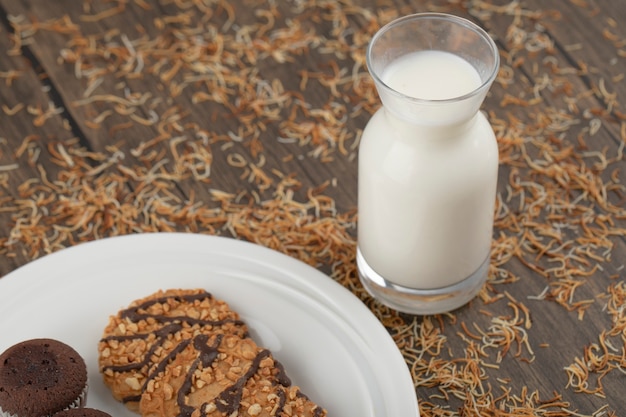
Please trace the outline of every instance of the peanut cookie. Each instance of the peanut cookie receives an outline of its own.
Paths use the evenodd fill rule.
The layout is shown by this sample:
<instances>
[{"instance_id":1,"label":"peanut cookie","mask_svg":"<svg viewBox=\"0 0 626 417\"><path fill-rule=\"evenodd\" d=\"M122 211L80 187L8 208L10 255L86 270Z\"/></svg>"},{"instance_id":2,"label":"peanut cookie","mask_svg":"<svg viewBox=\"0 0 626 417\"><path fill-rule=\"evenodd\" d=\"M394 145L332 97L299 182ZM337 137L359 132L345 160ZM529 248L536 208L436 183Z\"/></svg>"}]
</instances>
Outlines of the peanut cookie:
<instances>
[{"instance_id":1,"label":"peanut cookie","mask_svg":"<svg viewBox=\"0 0 626 417\"><path fill-rule=\"evenodd\" d=\"M165 367L149 381L140 401L140 411L143 417L168 417L172 416L191 417L223 417L230 416L247 417L326 416L326 411L301 394L298 387L292 386L283 369L274 359L269 351L260 347L250 338L221 334L209 336L200 333L191 340L186 340L182 349L170 353L170 359Z\"/></svg>"},{"instance_id":2,"label":"peanut cookie","mask_svg":"<svg viewBox=\"0 0 626 417\"><path fill-rule=\"evenodd\" d=\"M99 366L106 385L110 388L115 399L122 402L131 410L138 411L138 404L142 393L151 379L165 368L170 357L179 353L187 343L199 335L233 334L242 337L247 336L247 328L238 315L224 301L217 299L203 289L182 290L174 289L165 291L159 291L147 297L137 300L110 318L98 346L99 358Z\"/></svg>"}]
</instances>

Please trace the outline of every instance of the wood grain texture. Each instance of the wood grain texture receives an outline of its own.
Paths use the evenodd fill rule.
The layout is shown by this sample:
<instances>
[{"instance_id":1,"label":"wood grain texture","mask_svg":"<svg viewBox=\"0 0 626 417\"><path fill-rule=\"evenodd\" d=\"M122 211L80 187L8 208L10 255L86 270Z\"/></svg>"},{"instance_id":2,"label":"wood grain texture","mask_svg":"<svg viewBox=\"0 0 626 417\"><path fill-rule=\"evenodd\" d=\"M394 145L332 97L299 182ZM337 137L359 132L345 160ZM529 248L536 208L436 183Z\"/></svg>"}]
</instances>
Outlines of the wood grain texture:
<instances>
[{"instance_id":1,"label":"wood grain texture","mask_svg":"<svg viewBox=\"0 0 626 417\"><path fill-rule=\"evenodd\" d=\"M329 1L177 0L89 1L0 0L0 115L0 275L5 275L34 259L80 242L129 233L172 231L218 234L258 242L315 266L356 294L388 328L413 374L423 416L564 416L619 415L625 408L626 335L623 312L609 308L612 296L619 307L626 253L626 176L623 152L626 134L624 69L626 65L626 8L622 3L584 0L554 2L359 0ZM498 136L501 159L491 280L472 303L448 315L415 317L394 312L373 301L360 286L355 269L358 144L363 127L380 104L365 65L365 48L376 30L397 16L423 11L442 11L466 17L484 27L499 45L502 63L500 73L483 106ZM586 374L588 384L577 385L576 369Z\"/></svg>"}]
</instances>

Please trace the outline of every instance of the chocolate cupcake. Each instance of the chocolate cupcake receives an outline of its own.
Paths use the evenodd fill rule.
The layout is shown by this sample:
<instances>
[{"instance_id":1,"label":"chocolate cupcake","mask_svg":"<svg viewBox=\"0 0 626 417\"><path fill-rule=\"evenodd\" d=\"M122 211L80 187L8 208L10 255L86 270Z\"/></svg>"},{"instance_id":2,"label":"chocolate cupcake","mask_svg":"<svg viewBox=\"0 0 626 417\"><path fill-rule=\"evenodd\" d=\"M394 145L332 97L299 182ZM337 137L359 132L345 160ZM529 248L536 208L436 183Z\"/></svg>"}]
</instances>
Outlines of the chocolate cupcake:
<instances>
[{"instance_id":1,"label":"chocolate cupcake","mask_svg":"<svg viewBox=\"0 0 626 417\"><path fill-rule=\"evenodd\" d=\"M49 416L66 409L82 407L85 401L87 392L87 372L86 365L82 357L71 347L59 341L51 339L32 339L14 345L0 355L0 417L36 417Z\"/></svg>"},{"instance_id":2,"label":"chocolate cupcake","mask_svg":"<svg viewBox=\"0 0 626 417\"><path fill-rule=\"evenodd\" d=\"M52 416L54 417L111 417L111 415L101 410L96 409L92 408L85 407L83 408L74 408L58 412Z\"/></svg>"}]
</instances>

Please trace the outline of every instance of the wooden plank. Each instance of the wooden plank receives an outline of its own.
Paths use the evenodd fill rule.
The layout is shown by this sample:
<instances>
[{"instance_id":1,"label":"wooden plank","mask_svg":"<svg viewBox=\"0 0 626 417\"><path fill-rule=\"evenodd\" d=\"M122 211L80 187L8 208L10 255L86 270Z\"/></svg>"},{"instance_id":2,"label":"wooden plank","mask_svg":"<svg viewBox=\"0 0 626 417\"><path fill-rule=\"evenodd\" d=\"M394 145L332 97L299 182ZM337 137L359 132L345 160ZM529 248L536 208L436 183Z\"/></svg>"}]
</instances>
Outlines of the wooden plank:
<instances>
[{"instance_id":1,"label":"wooden plank","mask_svg":"<svg viewBox=\"0 0 626 417\"><path fill-rule=\"evenodd\" d=\"M60 248L42 246L41 238L55 233L46 218L49 199L55 197L43 190L47 181L63 172L62 154L65 150L76 147L77 141L64 117L63 109L56 107L51 99L45 80L45 72L33 67L30 62L21 55L4 27L0 25L0 174L0 249L0 276L4 275L36 257ZM31 247L25 242L34 242Z\"/></svg>"},{"instance_id":2,"label":"wooden plank","mask_svg":"<svg viewBox=\"0 0 626 417\"><path fill-rule=\"evenodd\" d=\"M296 159L315 149L280 142L281 125L291 112L299 112L297 107L284 107L277 115L258 117L250 127L244 121L255 115L256 103L274 99L265 97L286 89L277 99L295 101L303 94L287 88L298 88L292 61L283 66L271 57L256 60L254 68L243 68L241 47L231 40L236 35L231 28L227 36L233 44L225 54L232 56L233 63L224 67L225 74L233 79L229 84L230 93L215 92L224 88L214 86L216 75L211 57L184 64L195 68L183 68L170 78L170 71L175 72L177 59L185 60L182 49L195 46L176 40L176 30L199 37L210 46L212 33L219 33L229 18L227 10L212 11L210 23L204 26L204 31L195 35L203 17L201 13L184 12L152 3L148 11L136 4L127 5L128 13L113 14L109 17L94 21L93 17L113 9L106 6L87 15L68 3L61 7L32 3L19 6L6 2L5 7L13 7L13 13L27 15L35 13L42 22L49 22L58 19L58 10L64 10L68 17L60 26L68 35L51 33L43 30L33 36L32 50L47 68L54 85L58 86L64 102L94 150L101 151L114 143L130 166L152 151L170 161L169 168L173 168L176 158L167 146L150 146L151 142L165 142L177 137L185 138L182 147L193 145L205 147L207 133L211 144L208 151L212 154L211 168L224 174L211 181L210 187L241 190L242 177L260 165L250 147L265 145L264 163L292 175L301 163ZM71 60L59 66L60 54L80 50L89 57L89 65L105 73L91 81L99 83L91 95L96 98L101 91L113 92L115 102L82 98L93 85L83 77L77 78ZM331 172L326 172L313 165L304 174L318 185L347 172L343 166L324 165ZM109 67L116 64L113 58L108 62L97 54L114 54L116 49L119 54L117 66L133 65L128 55L138 49L143 57L142 65L146 69L137 73L138 61L128 72L121 69L114 71ZM342 183L336 194L342 206L353 205L355 176L350 183ZM143 108L120 104L126 90L148 101ZM295 16L286 10L277 12L277 25L285 24L286 19ZM158 26L168 19L174 22L178 19L189 20L180 25L173 23L171 28L161 31ZM208 99L213 93L226 95L226 106ZM193 183L178 181L184 195L189 195ZM240 170L235 169L226 162L234 157L245 166ZM313 109L328 114L327 103L313 103ZM249 72L253 85L242 84L247 82L237 72ZM202 189L196 189L198 197L206 201L211 199ZM162 44L162 50L152 54L151 42ZM249 10L237 9L237 19L244 19ZM84 45L87 41L96 46L96 50L85 52ZM159 59L173 60L160 69ZM254 17L258 25L267 22L265 18ZM100 123L93 122L111 113ZM220 148L225 142L229 144L225 151ZM351 200L342 200L343 195L351 196ZM75 24L80 24L80 30L73 30ZM82 46L66 48L71 43ZM129 28L120 34L119 27ZM141 14L141 25L135 18ZM321 66L331 67L331 61ZM277 26L274 31L287 29Z\"/></svg>"},{"instance_id":3,"label":"wooden plank","mask_svg":"<svg viewBox=\"0 0 626 417\"><path fill-rule=\"evenodd\" d=\"M29 102L43 108L51 98L67 110L34 129L33 115L22 109L0 126L0 137L21 139L33 132L44 138L32 146L46 153L46 145L60 138L71 159L82 164L68 168L54 155L41 156L39 162L50 181L77 180L83 188L47 190L40 194L66 200L41 204L61 226L78 225L64 245L105 235L157 230L208 231L216 223L216 233L230 233L221 215L242 213L239 236L255 239L243 229L257 233L274 206L262 205L287 188L298 203L287 207L276 205L279 215L311 213L311 217L288 225L288 237L275 230L263 243L283 250L329 273L367 303L391 332L412 367L424 416L435 415L443 408L464 416L481 407L495 415L495 408L540 407L559 396L571 412L551 408L556 415L592 414L606 405L610 411L626 409L619 369L615 368L605 376L604 396L581 394L568 385L570 374L566 370L614 324L604 306L611 284L619 283L626 254L623 235L610 236L595 250L585 239L598 238L602 225L624 229L622 190L609 191L607 201L584 195L584 188L610 182L615 188L624 183L623 160L619 159L623 120L618 99L609 112L611 97L600 90L600 79L609 93L625 94L621 76L624 29L612 23L622 21L623 9L613 3L552 2L547 10L545 2L471 2L466 5L437 1L425 3L372 1L312 4L307 9L290 2L262 3L216 1L210 4L160 1L128 2L22 1L0 0L25 44L23 54L40 64L53 89L50 95L41 92L39 76L15 55L0 63L3 72L16 68L25 74L9 88L0 87L3 103ZM476 301L448 316L419 318L395 313L375 304L359 286L354 267L354 230L349 213L356 207L356 149L359 133L379 103L363 63L366 42L380 25L399 15L424 10L450 11L480 23L497 39L502 50L503 69L484 106L500 138L502 162L499 189L501 205L494 235L494 263L491 282ZM43 171L29 166L26 152L5 188L12 204L21 197L15 192L29 177L43 179ZM308 191L328 184L321 197L331 196L333 206L319 214ZM343 238L346 232L345 241L322 254L313 253L316 242ZM441 334L441 350L421 345L428 329ZM0 264L0 274L28 261L32 256L25 255ZM93 216L95 225L82 224L72 217L83 209ZM460 370L485 372L471 384L460 378ZM569 260L560 270L556 261L571 253L584 261ZM537 185L559 196L547 204ZM210 189L242 197L217 200ZM318 230L339 215L349 220ZM557 208L580 199L585 208ZM602 168L601 152L617 160ZM194 210L242 204L195 215ZM293 176L294 183L280 183L279 173ZM501 343L504 337L514 337L506 354ZM7 148L0 165L14 163ZM442 365L442 375L435 375L429 365ZM555 166L568 170L567 175L546 169ZM15 225L12 212L3 212L8 223ZM309 227L297 236L310 241L289 240L304 227ZM471 403L499 398L499 404ZM2 37L3 50L10 50L8 38ZM574 251L586 247L591 253Z\"/></svg>"}]
</instances>

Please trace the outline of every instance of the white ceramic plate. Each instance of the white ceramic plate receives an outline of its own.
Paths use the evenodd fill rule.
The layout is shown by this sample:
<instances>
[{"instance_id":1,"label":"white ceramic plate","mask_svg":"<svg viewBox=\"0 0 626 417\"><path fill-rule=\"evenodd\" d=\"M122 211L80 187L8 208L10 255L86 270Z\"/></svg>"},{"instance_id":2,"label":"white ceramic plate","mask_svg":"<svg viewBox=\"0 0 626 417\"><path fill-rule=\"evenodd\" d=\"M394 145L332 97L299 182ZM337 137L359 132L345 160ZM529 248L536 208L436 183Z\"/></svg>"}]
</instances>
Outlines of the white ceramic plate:
<instances>
[{"instance_id":1,"label":"white ceramic plate","mask_svg":"<svg viewBox=\"0 0 626 417\"><path fill-rule=\"evenodd\" d=\"M132 301L146 296L159 289L176 288L205 288L215 296L226 301L243 316L258 344L271 349L291 378L312 399L327 408L331 417L420 417L414 387L408 368L394 342L375 316L350 292L317 270L290 257L257 245L233 239L203 235L173 234L143 234L103 239L65 249L32 262L0 279L0 352L22 340L45 337L55 338L71 345L84 357L88 367L90 388L87 405L120 417L135 415L113 399L98 373L97 344L109 317Z\"/></svg>"}]
</instances>

